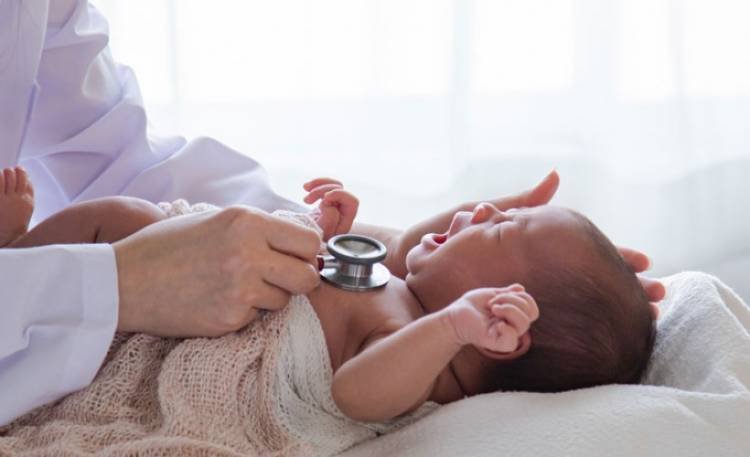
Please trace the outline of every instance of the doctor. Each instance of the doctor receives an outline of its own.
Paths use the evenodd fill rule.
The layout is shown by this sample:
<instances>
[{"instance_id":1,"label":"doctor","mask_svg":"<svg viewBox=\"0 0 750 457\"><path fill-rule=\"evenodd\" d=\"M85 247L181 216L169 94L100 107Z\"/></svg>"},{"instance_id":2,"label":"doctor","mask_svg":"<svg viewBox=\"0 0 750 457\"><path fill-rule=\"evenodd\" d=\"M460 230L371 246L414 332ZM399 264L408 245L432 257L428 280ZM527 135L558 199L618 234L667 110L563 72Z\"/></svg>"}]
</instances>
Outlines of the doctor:
<instances>
[{"instance_id":1,"label":"doctor","mask_svg":"<svg viewBox=\"0 0 750 457\"><path fill-rule=\"evenodd\" d=\"M87 385L99 369L116 329L164 335L211 336L238 329L248 322L257 306L272 309L286 305L290 293L306 293L320 282L313 264L320 240L315 232L267 215L264 211L237 207L219 212L163 222L114 245L53 246L38 248L0 251L0 426L28 411ZM22 165L28 172L36 188L36 222L72 203L107 195L127 194L158 202L179 197L225 206L239 203L266 210L299 207L272 192L262 168L254 161L210 139L148 138L147 121L135 78L129 68L115 64L107 48L107 23L85 0L0 0L0 167ZM273 271L284 271L283 278Z\"/></svg>"},{"instance_id":2,"label":"doctor","mask_svg":"<svg viewBox=\"0 0 750 457\"><path fill-rule=\"evenodd\" d=\"M54 246L28 249L0 249L0 425L90 383L99 368L116 330L175 336L214 336L241 328L252 318L256 308L277 309L287 304L289 293L306 293L320 282L313 264L320 240L314 232L268 215L263 210L302 208L272 192L260 164L211 139L154 138L147 136L147 120L135 78L129 68L116 64L107 51L107 21L85 0L0 0L0 167L20 165L26 168L36 188L36 205L33 224L72 203L109 195L130 195L156 202L183 198L224 206L241 203L247 206L163 221L115 244ZM389 248L388 266L394 274L404 275L403 256L426 233L445 229L459 206L402 232L355 224L355 231L381 239ZM558 176L553 173L531 191L492 202L502 209L546 203L556 191ZM641 252L621 250L635 271L645 270L649 261ZM664 296L664 287L654 280L641 279L650 297L656 301Z\"/></svg>"}]
</instances>

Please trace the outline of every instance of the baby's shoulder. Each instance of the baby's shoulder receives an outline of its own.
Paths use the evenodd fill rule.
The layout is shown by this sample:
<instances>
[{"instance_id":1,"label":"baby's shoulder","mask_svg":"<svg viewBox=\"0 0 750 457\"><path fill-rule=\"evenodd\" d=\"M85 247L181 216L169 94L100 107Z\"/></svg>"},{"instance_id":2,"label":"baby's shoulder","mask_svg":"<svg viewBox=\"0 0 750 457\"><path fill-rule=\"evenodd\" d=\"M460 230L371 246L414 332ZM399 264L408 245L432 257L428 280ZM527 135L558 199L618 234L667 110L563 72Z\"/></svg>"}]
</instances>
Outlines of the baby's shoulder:
<instances>
[{"instance_id":1,"label":"baby's shoulder","mask_svg":"<svg viewBox=\"0 0 750 457\"><path fill-rule=\"evenodd\" d=\"M374 295L367 305L359 309L355 319L363 331L362 348L371 344L393 333L410 324L424 315L422 308L405 287L400 287L398 278L392 278L393 284L389 283L389 287L384 288L381 293Z\"/></svg>"},{"instance_id":2,"label":"baby's shoulder","mask_svg":"<svg viewBox=\"0 0 750 457\"><path fill-rule=\"evenodd\" d=\"M418 318L422 313L404 300L403 291L399 291L398 278L392 278L387 286L379 290L365 293L355 293L336 288L324 282L320 287L308 295L311 303L321 322L331 353L332 362L335 367L357 354L368 344L398 330Z\"/></svg>"}]
</instances>

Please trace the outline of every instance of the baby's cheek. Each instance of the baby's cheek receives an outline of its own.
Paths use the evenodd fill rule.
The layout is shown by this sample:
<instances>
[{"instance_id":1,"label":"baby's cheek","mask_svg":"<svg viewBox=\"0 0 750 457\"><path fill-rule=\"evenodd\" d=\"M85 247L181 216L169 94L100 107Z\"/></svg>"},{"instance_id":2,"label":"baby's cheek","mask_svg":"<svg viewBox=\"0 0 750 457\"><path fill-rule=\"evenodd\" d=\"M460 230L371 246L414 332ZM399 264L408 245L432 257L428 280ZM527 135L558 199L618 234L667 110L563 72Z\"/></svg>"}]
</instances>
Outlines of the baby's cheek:
<instances>
[{"instance_id":1,"label":"baby's cheek","mask_svg":"<svg viewBox=\"0 0 750 457\"><path fill-rule=\"evenodd\" d=\"M420 254L419 251L422 246L418 245L409 250L405 258L405 264L408 272L412 273L412 274L416 273L418 269L417 265Z\"/></svg>"}]
</instances>

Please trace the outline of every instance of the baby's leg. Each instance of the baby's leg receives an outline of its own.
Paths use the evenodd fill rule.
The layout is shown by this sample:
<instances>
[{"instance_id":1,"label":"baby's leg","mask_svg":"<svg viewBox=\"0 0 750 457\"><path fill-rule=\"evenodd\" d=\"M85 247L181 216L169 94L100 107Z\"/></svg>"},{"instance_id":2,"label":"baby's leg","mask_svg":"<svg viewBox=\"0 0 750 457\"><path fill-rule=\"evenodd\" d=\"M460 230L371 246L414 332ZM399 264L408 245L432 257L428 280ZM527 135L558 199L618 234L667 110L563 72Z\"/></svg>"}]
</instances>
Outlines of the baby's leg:
<instances>
[{"instance_id":1,"label":"baby's leg","mask_svg":"<svg viewBox=\"0 0 750 457\"><path fill-rule=\"evenodd\" d=\"M151 224L166 218L165 213L155 205L147 201L130 197L106 197L73 205L55 214L42 222L30 231L11 243L8 247L17 248L57 244L92 243L112 243L126 237Z\"/></svg>"}]
</instances>

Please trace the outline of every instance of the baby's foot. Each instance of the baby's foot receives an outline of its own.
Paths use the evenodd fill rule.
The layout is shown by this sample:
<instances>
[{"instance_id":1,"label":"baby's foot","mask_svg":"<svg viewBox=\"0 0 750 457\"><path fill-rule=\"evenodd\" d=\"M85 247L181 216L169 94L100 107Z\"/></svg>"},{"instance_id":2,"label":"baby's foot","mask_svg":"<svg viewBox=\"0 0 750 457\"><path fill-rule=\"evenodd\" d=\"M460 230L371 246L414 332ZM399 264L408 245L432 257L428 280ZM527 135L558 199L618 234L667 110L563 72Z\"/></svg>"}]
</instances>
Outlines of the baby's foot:
<instances>
[{"instance_id":1,"label":"baby's foot","mask_svg":"<svg viewBox=\"0 0 750 457\"><path fill-rule=\"evenodd\" d=\"M6 246L27 232L34 206L34 194L31 182L26 171L22 167L4 168L0 174L0 246Z\"/></svg>"}]
</instances>

